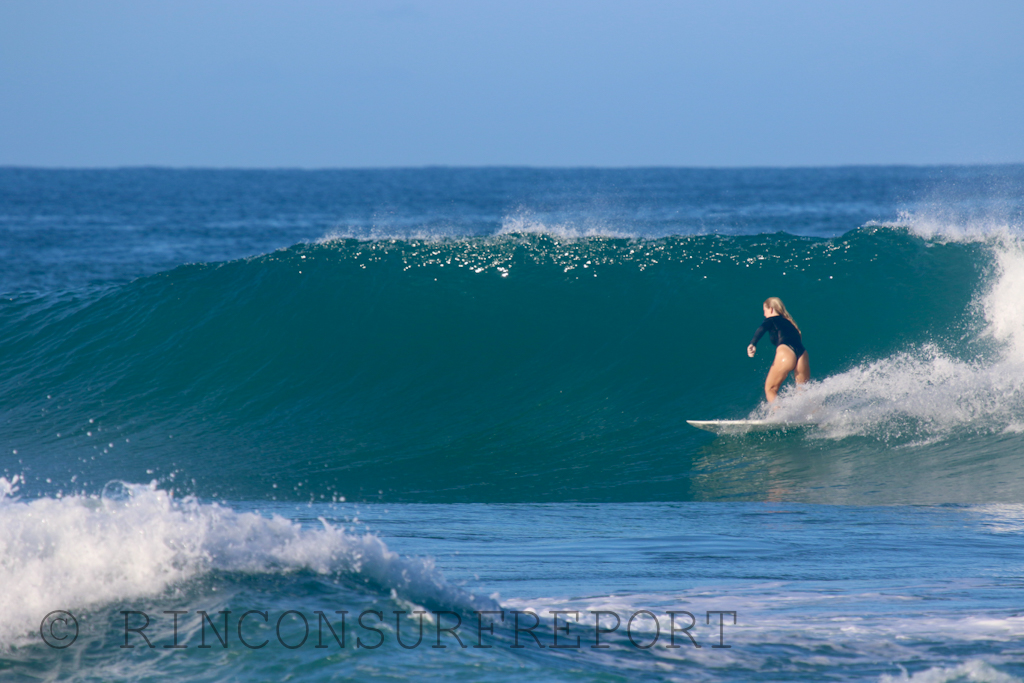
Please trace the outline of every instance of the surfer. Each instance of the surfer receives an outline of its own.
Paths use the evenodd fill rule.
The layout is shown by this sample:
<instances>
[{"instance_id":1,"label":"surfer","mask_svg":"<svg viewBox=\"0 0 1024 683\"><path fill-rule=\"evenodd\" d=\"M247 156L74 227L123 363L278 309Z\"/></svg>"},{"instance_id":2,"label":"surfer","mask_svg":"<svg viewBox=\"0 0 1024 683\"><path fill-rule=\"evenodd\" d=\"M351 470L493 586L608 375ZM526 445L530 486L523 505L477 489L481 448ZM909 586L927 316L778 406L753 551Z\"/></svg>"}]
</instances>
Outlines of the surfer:
<instances>
[{"instance_id":1,"label":"surfer","mask_svg":"<svg viewBox=\"0 0 1024 683\"><path fill-rule=\"evenodd\" d=\"M748 357L754 357L759 339L767 332L770 340L776 347L775 358L765 381L765 392L768 403L775 402L779 388L791 372L795 370L796 384L804 384L810 379L809 356L802 344L800 330L780 299L776 297L770 297L763 302L764 323L760 325L747 349Z\"/></svg>"}]
</instances>

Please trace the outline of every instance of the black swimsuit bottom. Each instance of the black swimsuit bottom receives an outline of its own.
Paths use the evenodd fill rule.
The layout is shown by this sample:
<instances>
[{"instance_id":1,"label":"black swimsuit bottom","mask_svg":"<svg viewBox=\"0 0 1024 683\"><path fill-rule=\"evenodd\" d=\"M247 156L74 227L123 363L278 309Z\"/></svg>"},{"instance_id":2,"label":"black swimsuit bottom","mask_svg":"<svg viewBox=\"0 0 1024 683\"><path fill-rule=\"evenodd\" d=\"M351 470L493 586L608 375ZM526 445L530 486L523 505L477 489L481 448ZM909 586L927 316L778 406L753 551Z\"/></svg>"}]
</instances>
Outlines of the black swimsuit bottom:
<instances>
[{"instance_id":1,"label":"black swimsuit bottom","mask_svg":"<svg viewBox=\"0 0 1024 683\"><path fill-rule=\"evenodd\" d=\"M770 340L776 347L782 344L790 347L795 354L797 361L806 351L801 340L801 334L790 321L782 316L773 316L766 319L758 328L751 342L751 346L756 346L760 338L767 332Z\"/></svg>"}]
</instances>

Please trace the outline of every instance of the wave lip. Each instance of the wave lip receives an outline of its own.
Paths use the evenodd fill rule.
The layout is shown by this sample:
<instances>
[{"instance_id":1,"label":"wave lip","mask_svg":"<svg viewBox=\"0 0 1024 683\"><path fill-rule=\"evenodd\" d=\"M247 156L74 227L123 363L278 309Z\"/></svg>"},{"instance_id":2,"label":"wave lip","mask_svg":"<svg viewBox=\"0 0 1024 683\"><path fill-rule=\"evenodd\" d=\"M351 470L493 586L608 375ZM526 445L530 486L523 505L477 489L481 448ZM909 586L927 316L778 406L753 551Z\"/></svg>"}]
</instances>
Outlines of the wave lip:
<instances>
[{"instance_id":1,"label":"wave lip","mask_svg":"<svg viewBox=\"0 0 1024 683\"><path fill-rule=\"evenodd\" d=\"M612 228L603 225L595 224L584 227L580 227L568 222L546 222L535 218L527 214L519 214L505 217L496 235L543 235L566 240L572 240L589 238L636 239L641 238L641 234L635 231L629 231Z\"/></svg>"},{"instance_id":2,"label":"wave lip","mask_svg":"<svg viewBox=\"0 0 1024 683\"><path fill-rule=\"evenodd\" d=\"M307 529L279 516L265 517L187 498L178 500L154 484L109 484L102 496L75 495L22 501L16 497L19 479L0 479L0 559L0 586L0 647L18 643L37 626L41 616L55 609L85 609L116 601L158 595L173 585L214 570L248 573L288 573L305 570L324 575L344 575L381 592L419 604L436 605L463 610L494 609L495 601L475 596L448 583L430 558L408 558L391 551L382 540L372 534L354 535L321 519L322 529Z\"/></svg>"}]
</instances>

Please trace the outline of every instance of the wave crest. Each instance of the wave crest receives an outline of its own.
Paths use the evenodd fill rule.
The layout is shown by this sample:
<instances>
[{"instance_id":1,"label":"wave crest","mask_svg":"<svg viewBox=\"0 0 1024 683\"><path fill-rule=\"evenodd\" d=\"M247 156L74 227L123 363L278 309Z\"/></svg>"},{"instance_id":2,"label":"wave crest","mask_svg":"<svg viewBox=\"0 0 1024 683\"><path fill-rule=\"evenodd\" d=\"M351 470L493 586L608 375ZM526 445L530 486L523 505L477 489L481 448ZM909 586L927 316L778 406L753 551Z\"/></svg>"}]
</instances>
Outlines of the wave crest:
<instances>
[{"instance_id":1,"label":"wave crest","mask_svg":"<svg viewBox=\"0 0 1024 683\"><path fill-rule=\"evenodd\" d=\"M0 646L15 643L38 625L40 617L54 609L88 608L115 601L157 595L173 585L215 570L246 573L288 573L303 570L325 575L347 575L398 599L464 610L495 608L493 600L472 595L448 583L430 558L408 558L391 551L382 540L371 534L352 534L321 519L321 529L309 529L277 515L268 518L252 512L240 512L192 498L178 500L155 485L123 484L114 487L126 495L102 496L77 495L21 501L16 496L19 481L0 477L0 559L0 586Z\"/></svg>"}]
</instances>

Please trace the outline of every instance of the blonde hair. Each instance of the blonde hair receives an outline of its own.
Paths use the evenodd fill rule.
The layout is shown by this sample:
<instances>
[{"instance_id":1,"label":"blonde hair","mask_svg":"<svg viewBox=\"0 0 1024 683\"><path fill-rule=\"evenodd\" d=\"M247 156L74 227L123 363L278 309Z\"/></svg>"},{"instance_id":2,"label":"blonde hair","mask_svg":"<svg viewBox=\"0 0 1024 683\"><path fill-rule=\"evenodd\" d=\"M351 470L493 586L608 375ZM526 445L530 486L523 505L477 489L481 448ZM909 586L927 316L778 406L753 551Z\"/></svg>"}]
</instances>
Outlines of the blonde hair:
<instances>
[{"instance_id":1,"label":"blonde hair","mask_svg":"<svg viewBox=\"0 0 1024 683\"><path fill-rule=\"evenodd\" d=\"M764 301L763 305L769 308L789 321L796 328L798 332L802 334L801 330L787 310L781 299L777 297L769 297Z\"/></svg>"}]
</instances>

